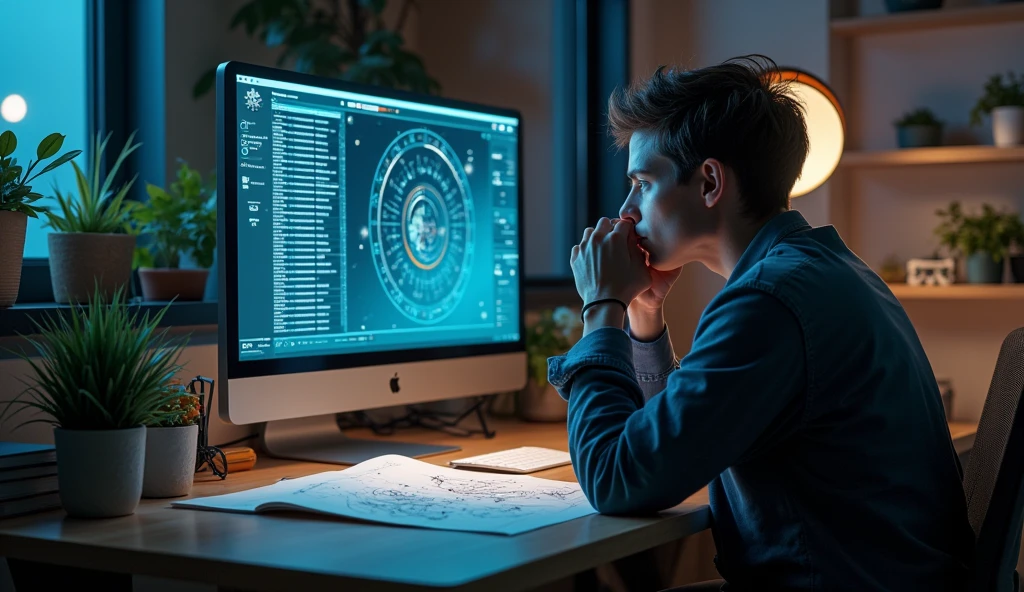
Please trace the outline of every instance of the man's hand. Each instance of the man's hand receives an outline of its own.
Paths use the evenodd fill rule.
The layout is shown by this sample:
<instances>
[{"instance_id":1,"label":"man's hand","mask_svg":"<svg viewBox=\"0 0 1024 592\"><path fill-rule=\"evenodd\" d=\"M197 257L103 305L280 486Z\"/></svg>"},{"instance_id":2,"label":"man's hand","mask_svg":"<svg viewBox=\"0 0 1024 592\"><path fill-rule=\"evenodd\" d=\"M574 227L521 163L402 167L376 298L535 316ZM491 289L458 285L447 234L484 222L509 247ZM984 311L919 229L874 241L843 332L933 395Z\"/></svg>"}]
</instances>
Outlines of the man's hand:
<instances>
[{"instance_id":1,"label":"man's hand","mask_svg":"<svg viewBox=\"0 0 1024 592\"><path fill-rule=\"evenodd\" d=\"M580 244L573 247L570 260L577 290L585 304L601 299L614 298L628 305L640 294L651 288L651 278L646 265L646 256L637 244L633 224L627 220L612 220L602 217L595 227L586 229ZM616 326L621 327L621 312L612 310L618 305L610 303L593 309L594 313L594 323L587 323L589 329L592 325L605 326L615 326L614 318L620 319ZM588 310L588 322L591 314Z\"/></svg>"},{"instance_id":2,"label":"man's hand","mask_svg":"<svg viewBox=\"0 0 1024 592\"><path fill-rule=\"evenodd\" d=\"M648 267L650 278L650 285L648 289L638 295L630 304L628 310L630 333L636 340L649 342L655 340L662 334L665 324L663 310L664 301L681 272L682 267L668 271L661 271Z\"/></svg>"}]
</instances>

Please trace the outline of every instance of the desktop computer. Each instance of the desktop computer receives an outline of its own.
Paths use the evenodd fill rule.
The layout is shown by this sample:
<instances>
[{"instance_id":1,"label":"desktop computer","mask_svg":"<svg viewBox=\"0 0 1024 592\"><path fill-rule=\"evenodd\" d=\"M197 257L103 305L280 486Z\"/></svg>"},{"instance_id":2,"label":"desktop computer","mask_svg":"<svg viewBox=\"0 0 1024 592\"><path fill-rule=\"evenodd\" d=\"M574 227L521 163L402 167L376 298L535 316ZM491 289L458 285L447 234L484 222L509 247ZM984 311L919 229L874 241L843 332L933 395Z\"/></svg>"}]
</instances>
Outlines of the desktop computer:
<instances>
[{"instance_id":1,"label":"desktop computer","mask_svg":"<svg viewBox=\"0 0 1024 592\"><path fill-rule=\"evenodd\" d=\"M523 388L527 380L522 307L521 117L517 112L229 61L217 69L219 356L219 414L234 424L262 423L261 443L269 454L285 458L352 464L383 454L420 456L454 449L389 441L348 439L338 427L337 413L495 393Z\"/></svg>"}]
</instances>

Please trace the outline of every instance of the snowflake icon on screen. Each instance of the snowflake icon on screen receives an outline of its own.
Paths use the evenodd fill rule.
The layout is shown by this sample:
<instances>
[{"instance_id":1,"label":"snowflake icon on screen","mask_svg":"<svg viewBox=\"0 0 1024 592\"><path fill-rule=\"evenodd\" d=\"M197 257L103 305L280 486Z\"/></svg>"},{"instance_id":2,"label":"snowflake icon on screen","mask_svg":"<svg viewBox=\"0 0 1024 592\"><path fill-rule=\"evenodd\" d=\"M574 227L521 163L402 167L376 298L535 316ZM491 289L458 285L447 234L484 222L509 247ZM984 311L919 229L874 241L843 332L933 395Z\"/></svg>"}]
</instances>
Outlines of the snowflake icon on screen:
<instances>
[{"instance_id":1,"label":"snowflake icon on screen","mask_svg":"<svg viewBox=\"0 0 1024 592\"><path fill-rule=\"evenodd\" d=\"M250 88L245 95L246 103L246 107L252 111L257 111L261 106L262 100L258 92L254 88Z\"/></svg>"}]
</instances>

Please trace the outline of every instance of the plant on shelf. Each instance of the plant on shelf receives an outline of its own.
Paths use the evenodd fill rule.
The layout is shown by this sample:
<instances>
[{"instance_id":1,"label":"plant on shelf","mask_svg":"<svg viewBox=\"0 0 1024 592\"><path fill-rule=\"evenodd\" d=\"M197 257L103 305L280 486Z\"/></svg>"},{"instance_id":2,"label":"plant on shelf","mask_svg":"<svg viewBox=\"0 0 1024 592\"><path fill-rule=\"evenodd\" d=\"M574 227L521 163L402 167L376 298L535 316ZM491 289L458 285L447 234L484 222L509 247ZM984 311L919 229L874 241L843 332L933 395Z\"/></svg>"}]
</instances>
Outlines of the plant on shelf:
<instances>
[{"instance_id":1,"label":"plant on shelf","mask_svg":"<svg viewBox=\"0 0 1024 592\"><path fill-rule=\"evenodd\" d=\"M175 179L167 190L147 183L148 201L132 209L131 214L134 228L149 240L148 244L137 248L134 264L138 267L143 296L146 301L166 301L176 298L183 300L202 300L210 268L213 264L216 241L216 197L215 182L212 177L205 183L199 171L189 167L185 161L179 159L179 167ZM188 256L198 269L181 269L183 255Z\"/></svg>"},{"instance_id":2,"label":"plant on shelf","mask_svg":"<svg viewBox=\"0 0 1024 592\"><path fill-rule=\"evenodd\" d=\"M1011 248L1009 261L1012 277L1016 283L1024 283L1024 223L1020 216L1016 216L1008 223L1009 227L1008 232L1011 238Z\"/></svg>"},{"instance_id":3,"label":"plant on shelf","mask_svg":"<svg viewBox=\"0 0 1024 592\"><path fill-rule=\"evenodd\" d=\"M984 86L984 92L971 111L970 118L973 125L981 124L983 114L991 114L994 142L996 146L1005 147L1024 144L1024 77L1009 71L1004 78L1001 74L992 75Z\"/></svg>"},{"instance_id":4,"label":"plant on shelf","mask_svg":"<svg viewBox=\"0 0 1024 592\"><path fill-rule=\"evenodd\" d=\"M428 93L439 91L441 85L427 73L421 58L406 49L402 32L411 10L418 7L416 0L404 0L391 27L385 21L386 0L251 0L239 8L231 20L231 30L242 24L249 37L256 36L267 46L283 48L277 60L277 67L291 66L295 71L361 83ZM212 90L215 80L215 70L211 69L201 76L193 88L193 97L198 98Z\"/></svg>"},{"instance_id":5,"label":"plant on shelf","mask_svg":"<svg viewBox=\"0 0 1024 592\"><path fill-rule=\"evenodd\" d=\"M17 146L17 137L13 131L7 130L0 134L0 309L12 306L16 301L20 283L28 216L36 219L43 210L34 203L44 196L33 190L33 182L41 176L76 158L81 150L68 151L49 163L33 175L35 167L56 155L62 147L66 136L56 133L48 135L36 146L36 161L29 160L27 168L23 168L13 156Z\"/></svg>"},{"instance_id":6,"label":"plant on shelf","mask_svg":"<svg viewBox=\"0 0 1024 592\"><path fill-rule=\"evenodd\" d=\"M197 395L187 393L180 383L175 381L167 385L167 392L171 399L160 408L164 414L162 419L150 424L147 430L142 497L161 498L187 495L191 489L196 468L200 411L200 401Z\"/></svg>"},{"instance_id":7,"label":"plant on shelf","mask_svg":"<svg viewBox=\"0 0 1024 592\"><path fill-rule=\"evenodd\" d=\"M967 279L969 283L1001 283L1003 262L1008 255L1010 246L1014 243L1020 222L1017 214L1000 212L988 204L983 204L981 215L965 215L959 202L952 202L948 208L938 210L937 214L941 221L934 231L942 243L951 253L964 256L966 260Z\"/></svg>"},{"instance_id":8,"label":"plant on shelf","mask_svg":"<svg viewBox=\"0 0 1024 592\"><path fill-rule=\"evenodd\" d=\"M520 394L517 404L518 411L524 419L540 421L552 421L565 419L566 404L547 382L547 361L549 357L563 354L568 351L581 336L583 326L578 315L566 307L559 307L553 310L548 309L537 312L535 319L528 324L526 332L526 348L528 356L528 385Z\"/></svg>"},{"instance_id":9,"label":"plant on shelf","mask_svg":"<svg viewBox=\"0 0 1024 592\"><path fill-rule=\"evenodd\" d=\"M897 143L899 148L913 148L935 146L941 145L943 122L938 119L930 109L920 108L907 113L893 123L897 131Z\"/></svg>"},{"instance_id":10,"label":"plant on shelf","mask_svg":"<svg viewBox=\"0 0 1024 592\"><path fill-rule=\"evenodd\" d=\"M146 425L156 425L183 413L167 407L178 397L167 386L181 368L177 361L186 341L171 338L166 329L158 329L166 308L152 315L130 310L123 289L116 290L108 303L97 286L85 306L75 306L35 324L39 335L26 337L30 352L19 355L30 368L25 390L5 405L2 415L8 421L29 410L45 416L26 419L19 424L46 423L54 427L61 503L70 515L81 517L107 517L133 514L142 494Z\"/></svg>"},{"instance_id":11,"label":"plant on shelf","mask_svg":"<svg viewBox=\"0 0 1024 592\"><path fill-rule=\"evenodd\" d=\"M101 165L110 134L103 138L96 136L90 155L88 174L73 162L76 177L77 195L54 190L57 208L48 207L45 213L50 227L57 231L48 235L51 277L55 301L59 303L82 302L89 298L98 283L102 297L109 299L119 287L128 285L131 275L132 261L136 238L131 232L130 217L136 202L127 199L127 195L134 182L134 177L114 191L115 178L128 156L142 145L134 142L135 132L130 135L106 176L101 173Z\"/></svg>"}]
</instances>

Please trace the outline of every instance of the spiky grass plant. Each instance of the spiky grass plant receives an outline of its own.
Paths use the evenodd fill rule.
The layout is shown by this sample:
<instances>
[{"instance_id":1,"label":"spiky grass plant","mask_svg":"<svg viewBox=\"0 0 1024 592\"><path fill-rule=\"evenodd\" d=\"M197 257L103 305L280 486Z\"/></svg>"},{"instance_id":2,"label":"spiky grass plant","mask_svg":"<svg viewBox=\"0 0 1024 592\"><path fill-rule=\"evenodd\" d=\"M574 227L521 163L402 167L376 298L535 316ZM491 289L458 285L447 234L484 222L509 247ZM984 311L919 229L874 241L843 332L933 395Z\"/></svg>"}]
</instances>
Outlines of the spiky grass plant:
<instances>
[{"instance_id":1,"label":"spiky grass plant","mask_svg":"<svg viewBox=\"0 0 1024 592\"><path fill-rule=\"evenodd\" d=\"M90 153L89 176L72 160L78 191L77 196L54 189L54 196L60 211L56 213L50 208L46 210L47 225L58 232L73 233L126 233L131 231L130 216L137 203L126 199L137 175L125 183L115 192L113 186L117 173L129 155L140 147L141 143L133 143L136 132L132 132L107 174L103 177L101 169L104 151L110 138L109 132L103 140L97 135Z\"/></svg>"},{"instance_id":2,"label":"spiky grass plant","mask_svg":"<svg viewBox=\"0 0 1024 592\"><path fill-rule=\"evenodd\" d=\"M35 410L49 417L25 420L18 427L33 423L46 423L68 430L113 430L165 423L178 411L168 410L181 393L167 387L181 367L177 361L187 340L171 338L166 329L157 329L167 307L152 316L130 311L122 288L117 290L109 304L104 303L98 287L86 307L73 306L63 315L49 316L42 322L35 322L39 336L27 338L35 354L18 354L30 365L33 376L23 381L27 388L4 408L3 418L10 419L25 411Z\"/></svg>"}]
</instances>

